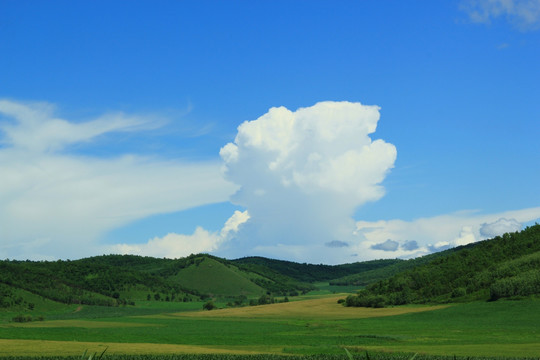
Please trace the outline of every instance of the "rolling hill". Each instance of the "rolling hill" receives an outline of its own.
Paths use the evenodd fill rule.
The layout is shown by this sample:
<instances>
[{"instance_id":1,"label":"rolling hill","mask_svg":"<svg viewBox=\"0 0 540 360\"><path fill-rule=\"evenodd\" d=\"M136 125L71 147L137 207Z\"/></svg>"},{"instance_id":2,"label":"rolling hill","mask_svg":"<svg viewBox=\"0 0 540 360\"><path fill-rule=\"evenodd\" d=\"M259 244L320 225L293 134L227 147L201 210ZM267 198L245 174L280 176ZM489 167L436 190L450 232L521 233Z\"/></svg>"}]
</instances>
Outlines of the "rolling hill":
<instances>
[{"instance_id":1,"label":"rolling hill","mask_svg":"<svg viewBox=\"0 0 540 360\"><path fill-rule=\"evenodd\" d=\"M260 275L243 271L232 265L221 262L216 259L204 256L198 257L196 263L179 271L172 279L176 279L178 283L187 288L196 290L200 293L208 294L211 296L246 296L261 295L268 291L251 280L257 278L262 278Z\"/></svg>"},{"instance_id":2,"label":"rolling hill","mask_svg":"<svg viewBox=\"0 0 540 360\"><path fill-rule=\"evenodd\" d=\"M257 297L268 292L277 295L293 295L313 289L313 285L303 283L267 268L259 268L255 271L251 271L248 266L237 265L227 260L203 254L199 254L180 259L163 259L126 255L106 255L71 261L0 261L0 308L31 308L37 297L64 304L80 304L106 306L133 305L138 301L195 301L210 297Z\"/></svg>"},{"instance_id":3,"label":"rolling hill","mask_svg":"<svg viewBox=\"0 0 540 360\"><path fill-rule=\"evenodd\" d=\"M192 255L182 259L165 259L127 255L106 255L71 261L0 261L0 309L31 309L37 304L48 302L63 304L80 304L106 306L133 305L142 301L190 302L210 298L228 299L242 302L263 296L293 296L316 289L315 283L324 282L339 285L367 285L366 289L347 298L346 304L352 306L378 306L414 303L441 303L455 301L486 300L540 294L540 225L536 225L519 232L410 260L380 260L331 266L300 263L256 257L229 260L205 254Z\"/></svg>"},{"instance_id":4,"label":"rolling hill","mask_svg":"<svg viewBox=\"0 0 540 360\"><path fill-rule=\"evenodd\" d=\"M132 305L139 301L175 301L190 302L210 297L229 298L255 298L265 294L276 296L293 296L316 289L312 282L323 281L368 270L378 269L394 264L400 260L382 260L333 266L305 264L256 257L228 260L205 254L198 254L179 259L166 259L128 255L105 255L70 261L0 261L0 308L19 307L31 307L36 301L35 296L52 301L67 304L80 304L106 306Z\"/></svg>"}]
</instances>

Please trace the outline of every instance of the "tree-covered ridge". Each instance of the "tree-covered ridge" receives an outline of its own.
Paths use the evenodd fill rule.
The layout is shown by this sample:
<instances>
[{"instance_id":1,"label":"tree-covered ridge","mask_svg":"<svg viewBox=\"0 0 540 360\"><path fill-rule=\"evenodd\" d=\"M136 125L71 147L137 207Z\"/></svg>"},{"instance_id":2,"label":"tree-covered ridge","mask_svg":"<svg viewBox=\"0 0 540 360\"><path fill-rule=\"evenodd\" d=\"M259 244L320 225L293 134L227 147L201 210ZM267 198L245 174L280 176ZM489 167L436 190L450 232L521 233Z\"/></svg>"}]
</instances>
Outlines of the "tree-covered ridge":
<instances>
[{"instance_id":1,"label":"tree-covered ridge","mask_svg":"<svg viewBox=\"0 0 540 360\"><path fill-rule=\"evenodd\" d=\"M143 292L174 294L183 297L188 294L195 298L199 298L196 294L159 276L143 272L124 265L111 265L108 260L116 260L117 256L91 258L74 261L37 262L27 261L0 261L0 283L15 288L23 289L48 299L67 304L80 304L114 306L125 304L131 304L135 301L127 295L135 289ZM128 256L123 260L129 260Z\"/></svg>"},{"instance_id":2,"label":"tree-covered ridge","mask_svg":"<svg viewBox=\"0 0 540 360\"><path fill-rule=\"evenodd\" d=\"M346 300L346 306L373 306L398 305L412 303L424 303L475 300L496 300L500 298L540 294L540 225L537 224L515 233L507 233L502 236L457 248L445 256L439 256L428 263L408 270L389 278L370 285L355 296L349 296Z\"/></svg>"},{"instance_id":3,"label":"tree-covered ridge","mask_svg":"<svg viewBox=\"0 0 540 360\"><path fill-rule=\"evenodd\" d=\"M30 302L21 297L21 292L34 294L50 300L66 304L80 304L110 306L133 304L140 300L163 301L190 301L212 296L259 296L264 293L275 295L293 295L313 289L313 285L303 283L265 267L236 264L228 260L204 254L198 254L179 259L165 259L127 255L105 255L71 261L0 261L0 307L22 306Z\"/></svg>"},{"instance_id":4,"label":"tree-covered ridge","mask_svg":"<svg viewBox=\"0 0 540 360\"><path fill-rule=\"evenodd\" d=\"M383 262L388 261L387 266L381 266L376 268L335 279L330 281L330 285L345 285L366 286L381 280L387 279L397 274L412 268L426 264L437 258L449 255L459 250L461 248L452 248L443 251L426 255L421 257L405 260L398 259L388 260L377 260L374 262Z\"/></svg>"},{"instance_id":5,"label":"tree-covered ridge","mask_svg":"<svg viewBox=\"0 0 540 360\"><path fill-rule=\"evenodd\" d=\"M310 264L304 263L298 263L289 261L270 259L262 257L245 257L231 261L232 263L245 265L247 268L255 270L259 267L261 269L270 269L274 272L302 282L309 283L331 280L351 275L365 272L387 267L403 261L398 259L376 260L338 265Z\"/></svg>"}]
</instances>

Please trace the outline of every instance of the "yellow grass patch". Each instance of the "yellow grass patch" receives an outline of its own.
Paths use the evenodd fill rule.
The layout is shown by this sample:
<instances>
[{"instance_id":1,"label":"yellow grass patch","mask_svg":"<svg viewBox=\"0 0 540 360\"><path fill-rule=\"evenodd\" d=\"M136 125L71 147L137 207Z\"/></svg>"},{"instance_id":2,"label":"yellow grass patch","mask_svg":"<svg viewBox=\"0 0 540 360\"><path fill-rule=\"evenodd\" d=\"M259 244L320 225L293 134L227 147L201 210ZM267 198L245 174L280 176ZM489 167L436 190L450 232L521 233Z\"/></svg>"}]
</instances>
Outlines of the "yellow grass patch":
<instances>
[{"instance_id":1,"label":"yellow grass patch","mask_svg":"<svg viewBox=\"0 0 540 360\"><path fill-rule=\"evenodd\" d=\"M181 353L190 354L246 354L277 353L282 351L277 348L274 349L270 348L265 351L255 351L240 347L224 349L217 347L209 347L189 345L165 344L137 343L107 343L60 341L28 340L16 340L0 339L0 356L55 356L82 355L86 350L88 354L100 353L107 349L106 354L177 354Z\"/></svg>"},{"instance_id":2,"label":"yellow grass patch","mask_svg":"<svg viewBox=\"0 0 540 360\"><path fill-rule=\"evenodd\" d=\"M345 307L336 302L344 296L292 302L267 305L223 309L208 311L175 313L170 315L182 317L235 318L269 318L324 319L356 319L399 315L409 313L438 310L449 306L447 305L406 307L376 308L365 308Z\"/></svg>"},{"instance_id":3,"label":"yellow grass patch","mask_svg":"<svg viewBox=\"0 0 540 360\"><path fill-rule=\"evenodd\" d=\"M38 328L48 328L69 327L92 328L107 328L130 327L157 326L160 325L150 324L118 322L88 321L90 320L53 320L51 321L40 321L24 323L14 323L4 324L0 325L0 327L8 328L11 327Z\"/></svg>"}]
</instances>

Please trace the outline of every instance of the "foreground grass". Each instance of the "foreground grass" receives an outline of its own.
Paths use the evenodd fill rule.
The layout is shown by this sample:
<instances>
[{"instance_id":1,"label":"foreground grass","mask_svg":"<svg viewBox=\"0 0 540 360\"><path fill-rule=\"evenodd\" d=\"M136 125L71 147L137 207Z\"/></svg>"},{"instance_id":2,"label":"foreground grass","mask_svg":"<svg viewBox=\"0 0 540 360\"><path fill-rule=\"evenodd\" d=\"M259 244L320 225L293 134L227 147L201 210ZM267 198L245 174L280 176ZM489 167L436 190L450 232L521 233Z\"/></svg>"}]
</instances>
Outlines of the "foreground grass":
<instances>
[{"instance_id":1,"label":"foreground grass","mask_svg":"<svg viewBox=\"0 0 540 360\"><path fill-rule=\"evenodd\" d=\"M435 356L494 357L539 357L540 351L540 301L532 300L470 303L447 306L411 306L382 309L346 308L337 304L337 296L310 300L245 308L190 312L169 308L161 313L140 313L127 309L126 316L107 317L108 313L97 319L97 310L86 313L92 317L28 323L23 324L7 323L0 324L0 356L24 356L81 355L86 348L91 352L98 352L108 345L107 354L116 356L122 354L140 355L147 354L238 354L245 355L256 354L341 356L344 360L344 347L360 358L365 358L365 351L372 353L403 353ZM84 315L84 308L76 314Z\"/></svg>"},{"instance_id":2,"label":"foreground grass","mask_svg":"<svg viewBox=\"0 0 540 360\"><path fill-rule=\"evenodd\" d=\"M230 348L226 349L218 347L209 347L190 345L166 344L137 343L87 342L63 341L29 340L12 340L0 339L0 357L14 356L21 357L54 357L60 354L64 356L79 356L85 352L90 353L100 353L107 349L107 359L112 355L129 355L152 354L166 355L175 354L235 354L239 355L254 354L261 354L261 351L252 351L239 348ZM266 352L270 355L271 351Z\"/></svg>"},{"instance_id":3,"label":"foreground grass","mask_svg":"<svg viewBox=\"0 0 540 360\"><path fill-rule=\"evenodd\" d=\"M348 358L344 355L330 354L322 354L301 356L289 355L274 355L264 354L248 355L226 354L185 354L163 355L109 355L105 354L105 360L354 360L452 360L486 360L490 358L447 356L435 356L419 354L395 353L364 353L362 354L355 354ZM41 360L88 360L80 356L48 356L40 357ZM15 360L36 359L32 357L0 357L3 360ZM499 360L525 360L521 358L496 358Z\"/></svg>"}]
</instances>

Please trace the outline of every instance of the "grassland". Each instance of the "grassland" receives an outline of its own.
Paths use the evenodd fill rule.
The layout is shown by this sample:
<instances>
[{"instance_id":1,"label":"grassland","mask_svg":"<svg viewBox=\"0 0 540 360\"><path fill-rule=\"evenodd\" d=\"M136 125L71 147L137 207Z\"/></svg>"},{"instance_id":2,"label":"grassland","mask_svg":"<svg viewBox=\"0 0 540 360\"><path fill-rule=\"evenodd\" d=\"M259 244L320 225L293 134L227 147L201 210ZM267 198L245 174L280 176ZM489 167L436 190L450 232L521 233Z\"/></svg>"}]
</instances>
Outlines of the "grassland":
<instances>
[{"instance_id":1,"label":"grassland","mask_svg":"<svg viewBox=\"0 0 540 360\"><path fill-rule=\"evenodd\" d=\"M428 355L486 357L539 357L540 351L540 300L503 301L431 306L407 306L377 309L343 307L337 303L337 295L325 295L314 299L269 305L208 311L192 311L196 305L200 310L201 304L167 304L161 310L156 303L140 308L117 308L115 313L99 311L107 308L85 306L63 318L19 324L5 321L7 314L0 314L4 319L0 324L0 356L19 356L80 355L84 350L101 351L108 346L107 354L240 354L312 355L317 354L343 355L345 347L355 354L364 354L365 350L372 352L420 353Z\"/></svg>"}]
</instances>

